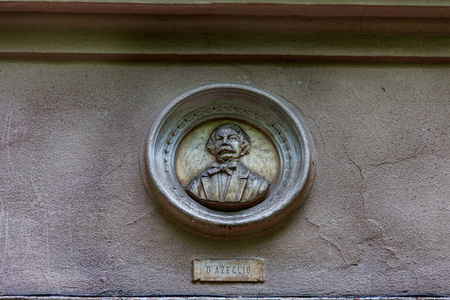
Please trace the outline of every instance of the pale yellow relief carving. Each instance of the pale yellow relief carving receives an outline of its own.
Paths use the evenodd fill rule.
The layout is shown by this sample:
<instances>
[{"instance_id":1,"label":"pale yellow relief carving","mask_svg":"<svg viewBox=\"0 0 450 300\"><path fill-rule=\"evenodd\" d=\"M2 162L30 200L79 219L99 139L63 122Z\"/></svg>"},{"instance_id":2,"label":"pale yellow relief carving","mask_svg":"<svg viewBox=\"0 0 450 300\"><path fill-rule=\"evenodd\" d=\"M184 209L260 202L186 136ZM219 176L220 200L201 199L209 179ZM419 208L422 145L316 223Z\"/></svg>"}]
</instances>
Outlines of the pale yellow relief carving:
<instances>
[{"instance_id":1,"label":"pale yellow relief carving","mask_svg":"<svg viewBox=\"0 0 450 300\"><path fill-rule=\"evenodd\" d=\"M249 136L251 140L251 149L249 154L242 157L240 161L251 170L269 181L272 185L276 183L279 169L279 159L277 151L271 141L265 135L255 128L244 123L226 120L221 121L209 122L196 128L186 135L181 142L176 154L176 160L175 165L178 178L182 186L186 186L191 179L197 174L215 162L215 157L207 152L205 148L208 139L214 128L224 124L235 124L241 127Z\"/></svg>"},{"instance_id":2,"label":"pale yellow relief carving","mask_svg":"<svg viewBox=\"0 0 450 300\"><path fill-rule=\"evenodd\" d=\"M199 127L188 134L182 141L176 156L176 171L182 186L187 187L188 194L199 202L209 207L226 210L235 210L245 208L258 203L267 195L270 185L276 182L279 170L279 159L276 149L266 136L253 127L239 122L223 121L210 122ZM249 137L249 143L245 142L244 150L239 149L236 158L225 157L231 153L226 153L224 158L217 154L213 155L213 149L206 150L207 144L211 134L228 135L233 136L234 130L229 127L234 127L244 132ZM235 204L217 206L212 202L226 202ZM249 205L239 206L246 201ZM221 186L226 183L228 188ZM244 141L234 141L238 144ZM233 142L225 141L230 144Z\"/></svg>"}]
</instances>

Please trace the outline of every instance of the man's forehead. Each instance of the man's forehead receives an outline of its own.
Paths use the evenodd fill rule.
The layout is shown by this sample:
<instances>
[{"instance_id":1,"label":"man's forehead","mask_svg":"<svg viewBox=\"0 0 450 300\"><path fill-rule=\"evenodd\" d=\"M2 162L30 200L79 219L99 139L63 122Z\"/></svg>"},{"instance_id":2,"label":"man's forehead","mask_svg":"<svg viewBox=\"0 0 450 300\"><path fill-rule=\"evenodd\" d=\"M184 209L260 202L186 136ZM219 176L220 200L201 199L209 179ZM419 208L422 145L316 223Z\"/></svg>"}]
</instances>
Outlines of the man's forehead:
<instances>
[{"instance_id":1,"label":"man's forehead","mask_svg":"<svg viewBox=\"0 0 450 300\"><path fill-rule=\"evenodd\" d=\"M235 135L239 135L237 131L235 129L231 128L224 127L226 128L220 128L218 131L217 130L215 135L222 135L220 136L235 134Z\"/></svg>"}]
</instances>

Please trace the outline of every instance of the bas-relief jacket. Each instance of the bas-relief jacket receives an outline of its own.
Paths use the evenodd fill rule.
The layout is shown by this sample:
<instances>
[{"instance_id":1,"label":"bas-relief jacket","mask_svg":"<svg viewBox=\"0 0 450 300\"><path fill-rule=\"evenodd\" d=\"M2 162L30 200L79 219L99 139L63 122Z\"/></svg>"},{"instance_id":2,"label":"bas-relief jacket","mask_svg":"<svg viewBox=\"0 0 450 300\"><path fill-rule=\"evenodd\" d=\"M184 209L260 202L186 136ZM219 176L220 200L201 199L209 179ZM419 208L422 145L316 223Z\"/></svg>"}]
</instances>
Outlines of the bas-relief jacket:
<instances>
[{"instance_id":1,"label":"bas-relief jacket","mask_svg":"<svg viewBox=\"0 0 450 300\"><path fill-rule=\"evenodd\" d=\"M214 208L222 207L228 210L227 207L233 207L233 204L238 205L241 203L250 203L259 202L266 194L269 188L270 183L258 175L252 172L239 161L231 177L224 201L219 199L219 173L211 175L207 172L212 168L210 166L190 181L186 188L186 192L197 201L206 206Z\"/></svg>"}]
</instances>

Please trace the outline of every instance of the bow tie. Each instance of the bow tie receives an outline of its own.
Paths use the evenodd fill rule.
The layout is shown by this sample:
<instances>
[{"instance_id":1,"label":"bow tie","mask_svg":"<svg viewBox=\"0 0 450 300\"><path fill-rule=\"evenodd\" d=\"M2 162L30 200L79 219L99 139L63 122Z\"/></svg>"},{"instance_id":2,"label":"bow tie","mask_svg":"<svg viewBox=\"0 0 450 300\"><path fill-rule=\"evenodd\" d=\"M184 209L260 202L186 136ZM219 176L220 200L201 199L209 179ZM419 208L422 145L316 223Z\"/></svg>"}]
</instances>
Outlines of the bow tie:
<instances>
[{"instance_id":1,"label":"bow tie","mask_svg":"<svg viewBox=\"0 0 450 300\"><path fill-rule=\"evenodd\" d=\"M209 175L213 175L221 172L225 172L226 173L230 176L232 175L232 170L235 170L237 165L237 162L233 162L225 164L213 163L212 165L208 172Z\"/></svg>"}]
</instances>

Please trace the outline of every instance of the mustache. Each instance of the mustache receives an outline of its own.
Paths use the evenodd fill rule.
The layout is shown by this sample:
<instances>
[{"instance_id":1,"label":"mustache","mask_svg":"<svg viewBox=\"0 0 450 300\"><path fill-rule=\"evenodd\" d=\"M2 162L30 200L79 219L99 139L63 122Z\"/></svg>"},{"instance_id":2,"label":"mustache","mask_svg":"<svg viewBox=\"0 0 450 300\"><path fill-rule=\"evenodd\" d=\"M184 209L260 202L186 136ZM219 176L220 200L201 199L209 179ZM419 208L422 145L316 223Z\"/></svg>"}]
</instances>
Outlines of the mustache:
<instances>
[{"instance_id":1,"label":"mustache","mask_svg":"<svg viewBox=\"0 0 450 300\"><path fill-rule=\"evenodd\" d=\"M218 153L229 152L234 152L237 150L235 149L231 146L222 146L218 148L216 152Z\"/></svg>"}]
</instances>

